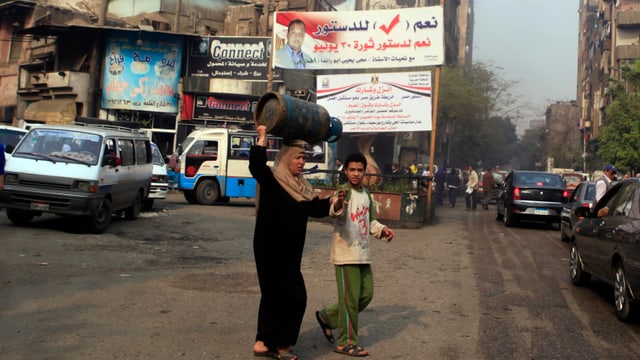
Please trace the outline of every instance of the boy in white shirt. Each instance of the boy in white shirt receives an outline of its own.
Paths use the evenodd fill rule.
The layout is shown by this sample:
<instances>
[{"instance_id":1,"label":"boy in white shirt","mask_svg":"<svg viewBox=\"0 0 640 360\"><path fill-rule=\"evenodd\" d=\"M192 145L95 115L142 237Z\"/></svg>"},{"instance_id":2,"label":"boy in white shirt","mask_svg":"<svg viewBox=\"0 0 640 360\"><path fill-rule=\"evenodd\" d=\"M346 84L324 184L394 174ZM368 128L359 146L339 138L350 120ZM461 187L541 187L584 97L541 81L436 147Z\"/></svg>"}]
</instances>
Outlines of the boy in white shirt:
<instances>
[{"instance_id":1,"label":"boy in white shirt","mask_svg":"<svg viewBox=\"0 0 640 360\"><path fill-rule=\"evenodd\" d=\"M316 312L316 318L322 329L324 335L331 344L336 343L331 330L338 328L337 345L334 352L351 356L367 356L368 352L360 346L358 335L358 316L373 299L373 278L371 268L370 235L390 242L394 236L394 231L375 220L375 205L368 190L363 187L362 183L367 165L366 158L360 153L354 153L345 158L344 167L347 183L339 190L330 210L330 216L334 217L334 229L331 253L331 260L334 264L338 293L338 302Z\"/></svg>"}]
</instances>

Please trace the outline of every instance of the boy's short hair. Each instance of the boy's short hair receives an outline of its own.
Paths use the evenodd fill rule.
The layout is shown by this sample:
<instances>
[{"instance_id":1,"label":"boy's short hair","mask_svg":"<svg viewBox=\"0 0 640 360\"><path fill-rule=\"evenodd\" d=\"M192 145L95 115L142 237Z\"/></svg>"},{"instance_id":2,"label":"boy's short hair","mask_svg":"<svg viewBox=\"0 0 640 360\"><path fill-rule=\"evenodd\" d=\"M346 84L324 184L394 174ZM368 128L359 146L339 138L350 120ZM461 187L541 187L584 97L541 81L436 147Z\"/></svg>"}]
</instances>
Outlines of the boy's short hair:
<instances>
[{"instance_id":1,"label":"boy's short hair","mask_svg":"<svg viewBox=\"0 0 640 360\"><path fill-rule=\"evenodd\" d=\"M359 153L353 153L348 155L345 160L344 163L345 168L348 168L350 163L353 162L358 162L363 164L365 169L367 168L367 161L364 155L363 154L358 152Z\"/></svg>"}]
</instances>

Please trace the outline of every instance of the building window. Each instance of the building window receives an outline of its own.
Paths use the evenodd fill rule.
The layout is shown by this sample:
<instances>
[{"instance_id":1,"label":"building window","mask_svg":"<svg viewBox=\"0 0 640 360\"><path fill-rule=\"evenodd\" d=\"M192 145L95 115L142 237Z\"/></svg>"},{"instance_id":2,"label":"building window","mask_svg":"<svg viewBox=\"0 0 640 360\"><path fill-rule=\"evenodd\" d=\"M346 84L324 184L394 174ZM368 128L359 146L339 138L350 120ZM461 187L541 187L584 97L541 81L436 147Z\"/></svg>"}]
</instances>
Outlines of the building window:
<instances>
[{"instance_id":1,"label":"building window","mask_svg":"<svg viewBox=\"0 0 640 360\"><path fill-rule=\"evenodd\" d=\"M17 21L13 23L12 28L11 43L9 55L9 62L16 62L20 59L22 51L23 39L17 32L23 28L23 24Z\"/></svg>"}]
</instances>

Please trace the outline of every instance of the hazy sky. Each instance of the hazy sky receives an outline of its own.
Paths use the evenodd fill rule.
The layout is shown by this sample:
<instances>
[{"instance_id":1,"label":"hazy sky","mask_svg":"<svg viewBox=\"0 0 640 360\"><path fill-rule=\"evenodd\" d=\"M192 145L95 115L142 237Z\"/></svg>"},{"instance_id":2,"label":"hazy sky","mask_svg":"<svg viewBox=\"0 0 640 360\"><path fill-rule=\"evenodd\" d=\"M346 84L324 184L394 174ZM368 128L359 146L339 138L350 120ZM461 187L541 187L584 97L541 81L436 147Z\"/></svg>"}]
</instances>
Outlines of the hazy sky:
<instances>
[{"instance_id":1,"label":"hazy sky","mask_svg":"<svg viewBox=\"0 0 640 360\"><path fill-rule=\"evenodd\" d=\"M475 15L473 60L503 68L502 74L505 79L519 81L519 85L513 88L513 92L522 97L523 107L531 108L528 113L542 120L547 106L556 101L576 100L576 92L578 33L578 14L579 0L474 0ZM523 132L522 124L518 124L518 133Z\"/></svg>"}]
</instances>

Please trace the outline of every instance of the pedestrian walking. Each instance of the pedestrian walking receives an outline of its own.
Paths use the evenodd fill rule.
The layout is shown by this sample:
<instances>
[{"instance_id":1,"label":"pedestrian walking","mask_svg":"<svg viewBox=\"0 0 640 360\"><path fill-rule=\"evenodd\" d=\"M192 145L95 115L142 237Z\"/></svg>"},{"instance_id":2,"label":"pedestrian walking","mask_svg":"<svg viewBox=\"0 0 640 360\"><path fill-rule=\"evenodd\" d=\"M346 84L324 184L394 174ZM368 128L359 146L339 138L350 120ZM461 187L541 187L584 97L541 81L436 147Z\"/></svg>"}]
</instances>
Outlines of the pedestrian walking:
<instances>
[{"instance_id":1,"label":"pedestrian walking","mask_svg":"<svg viewBox=\"0 0 640 360\"><path fill-rule=\"evenodd\" d=\"M358 335L359 321L359 313L367 307L373 298L373 276L371 268L370 236L391 241L394 236L394 231L375 220L375 205L368 190L362 184L367 162L365 157L360 153L355 153L348 156L345 161L347 184L339 190L337 198L331 207L330 215L334 218L334 226L331 253L331 260L334 265L338 295L338 301L315 313L317 320L326 339L332 344L336 345L334 352L350 356L365 356L369 354L362 346ZM333 336L332 329L338 329L337 341Z\"/></svg>"},{"instance_id":2,"label":"pedestrian walking","mask_svg":"<svg viewBox=\"0 0 640 360\"><path fill-rule=\"evenodd\" d=\"M495 186L495 182L491 168L488 168L482 177L483 181L483 190L482 207L485 211L489 209L488 205Z\"/></svg>"},{"instance_id":3,"label":"pedestrian walking","mask_svg":"<svg viewBox=\"0 0 640 360\"><path fill-rule=\"evenodd\" d=\"M452 168L449 173L446 180L447 184L449 204L449 207L453 208L455 206L458 194L460 190L459 189L461 181L457 171L455 168Z\"/></svg>"},{"instance_id":4,"label":"pedestrian walking","mask_svg":"<svg viewBox=\"0 0 640 360\"><path fill-rule=\"evenodd\" d=\"M286 360L297 360L298 356L289 349L296 344L306 306L307 295L303 277L300 268L309 216L320 218L329 215L330 198L319 200L310 184L301 174L305 164L305 149L307 145L304 141L298 140L290 141L283 146L276 157L273 169L267 165L267 135L265 125L257 126L258 143L250 148L249 170L258 183L256 203L257 212L253 242L254 255L261 294L257 324L257 332L253 349L254 355Z\"/></svg>"},{"instance_id":5,"label":"pedestrian walking","mask_svg":"<svg viewBox=\"0 0 640 360\"><path fill-rule=\"evenodd\" d=\"M465 197L466 211L471 210L477 210L477 197L476 197L478 186L478 176L476 172L470 164L468 167L468 179L466 185L465 193Z\"/></svg>"}]
</instances>

